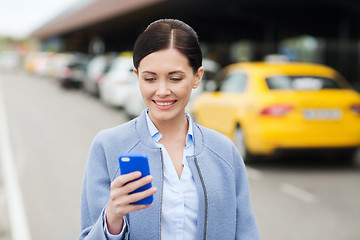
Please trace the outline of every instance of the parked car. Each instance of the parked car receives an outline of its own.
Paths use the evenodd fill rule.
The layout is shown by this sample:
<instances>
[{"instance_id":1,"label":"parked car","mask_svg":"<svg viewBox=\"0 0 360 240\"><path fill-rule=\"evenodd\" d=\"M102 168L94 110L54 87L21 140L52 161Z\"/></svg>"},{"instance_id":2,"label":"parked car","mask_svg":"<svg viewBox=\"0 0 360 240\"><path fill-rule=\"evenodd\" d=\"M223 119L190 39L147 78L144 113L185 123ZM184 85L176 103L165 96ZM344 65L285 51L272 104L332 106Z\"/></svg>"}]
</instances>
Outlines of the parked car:
<instances>
[{"instance_id":1,"label":"parked car","mask_svg":"<svg viewBox=\"0 0 360 240\"><path fill-rule=\"evenodd\" d=\"M256 156L269 156L281 152L303 152L309 150L324 150L328 153L332 153L336 156L342 157L342 161L349 161L356 150L360 145L360 96L338 72L331 68L322 65L302 63L275 63L257 62L232 64L220 72L218 79L218 91L202 93L194 102L194 110L197 121L204 126L214 129L224 134L233 140L245 160L249 160Z\"/></svg>"},{"instance_id":2,"label":"parked car","mask_svg":"<svg viewBox=\"0 0 360 240\"><path fill-rule=\"evenodd\" d=\"M90 60L88 64L86 74L83 83L83 87L84 91L90 94L95 96L99 96L99 83L109 70L113 61L115 57L113 54L102 54L104 55L99 55L95 56Z\"/></svg>"},{"instance_id":3,"label":"parked car","mask_svg":"<svg viewBox=\"0 0 360 240\"><path fill-rule=\"evenodd\" d=\"M99 83L99 89L100 99L106 104L115 107L124 107L125 102L128 101L128 97L130 92L131 85L136 83L136 76L133 70L133 62L131 53L122 53L116 58L110 68L109 72L103 77Z\"/></svg>"},{"instance_id":4,"label":"parked car","mask_svg":"<svg viewBox=\"0 0 360 240\"><path fill-rule=\"evenodd\" d=\"M142 96L139 87L138 81L136 81L130 86L129 90L128 101L125 102L124 106L124 110L129 118L134 118L140 115L143 110L147 108L142 98Z\"/></svg>"},{"instance_id":5,"label":"parked car","mask_svg":"<svg viewBox=\"0 0 360 240\"><path fill-rule=\"evenodd\" d=\"M197 96L206 88L211 88L210 86L215 79L214 78L216 74L220 69L220 64L214 61L205 58L203 61L203 65L205 70L203 78L201 83L197 88L192 90L192 93L188 104L186 108L186 112L192 115L192 107L193 99ZM124 108L127 115L131 118L138 116L146 107L142 99L142 98L137 81L130 86L129 91L128 101L126 101Z\"/></svg>"},{"instance_id":6,"label":"parked car","mask_svg":"<svg viewBox=\"0 0 360 240\"><path fill-rule=\"evenodd\" d=\"M46 72L47 77L49 77L55 79L60 77L65 66L71 62L73 58L72 54L70 53L56 53L48 64L50 65L47 68L47 74Z\"/></svg>"},{"instance_id":7,"label":"parked car","mask_svg":"<svg viewBox=\"0 0 360 240\"><path fill-rule=\"evenodd\" d=\"M51 62L52 62L55 55L54 53L50 52L38 52L34 60L34 72L36 75L43 76L41 77L47 76Z\"/></svg>"},{"instance_id":8,"label":"parked car","mask_svg":"<svg viewBox=\"0 0 360 240\"><path fill-rule=\"evenodd\" d=\"M35 71L35 60L39 52L34 51L30 51L25 57L23 65L24 69L29 73L33 74Z\"/></svg>"},{"instance_id":9,"label":"parked car","mask_svg":"<svg viewBox=\"0 0 360 240\"><path fill-rule=\"evenodd\" d=\"M75 54L71 54L67 61L65 65L61 67L61 69L59 72L58 79L61 86L65 88L77 88L81 87L86 74L87 62L87 57L85 54L79 53L73 53Z\"/></svg>"}]
</instances>

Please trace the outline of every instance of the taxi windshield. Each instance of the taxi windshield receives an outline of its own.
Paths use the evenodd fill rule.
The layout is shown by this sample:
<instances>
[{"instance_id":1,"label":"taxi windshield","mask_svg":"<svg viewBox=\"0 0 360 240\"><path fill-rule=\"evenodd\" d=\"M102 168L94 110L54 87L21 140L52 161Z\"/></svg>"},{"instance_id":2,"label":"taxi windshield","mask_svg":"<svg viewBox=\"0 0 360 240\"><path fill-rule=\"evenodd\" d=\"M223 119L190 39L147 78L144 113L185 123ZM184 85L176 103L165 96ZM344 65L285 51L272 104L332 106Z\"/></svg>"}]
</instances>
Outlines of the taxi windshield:
<instances>
[{"instance_id":1,"label":"taxi windshield","mask_svg":"<svg viewBox=\"0 0 360 240\"><path fill-rule=\"evenodd\" d=\"M310 90L331 89L340 89L344 88L336 80L322 77L314 76L287 76L284 75L280 76L273 76L265 79L268 86L270 90Z\"/></svg>"}]
</instances>

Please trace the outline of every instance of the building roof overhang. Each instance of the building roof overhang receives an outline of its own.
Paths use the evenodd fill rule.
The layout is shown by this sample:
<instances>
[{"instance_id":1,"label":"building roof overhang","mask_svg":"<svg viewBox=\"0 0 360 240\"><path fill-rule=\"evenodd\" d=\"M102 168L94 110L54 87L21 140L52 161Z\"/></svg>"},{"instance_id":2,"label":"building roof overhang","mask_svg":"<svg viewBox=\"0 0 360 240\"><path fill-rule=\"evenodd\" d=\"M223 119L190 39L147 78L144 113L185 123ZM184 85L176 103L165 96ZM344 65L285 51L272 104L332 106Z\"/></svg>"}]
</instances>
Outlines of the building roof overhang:
<instances>
[{"instance_id":1,"label":"building roof overhang","mask_svg":"<svg viewBox=\"0 0 360 240\"><path fill-rule=\"evenodd\" d=\"M85 28L92 25L96 23L102 22L140 9L162 2L167 1L165 0L96 0L87 3L86 5L76 9L71 10L63 14L32 33L31 36L37 38L43 39L48 37L55 36L67 33L78 29Z\"/></svg>"}]
</instances>

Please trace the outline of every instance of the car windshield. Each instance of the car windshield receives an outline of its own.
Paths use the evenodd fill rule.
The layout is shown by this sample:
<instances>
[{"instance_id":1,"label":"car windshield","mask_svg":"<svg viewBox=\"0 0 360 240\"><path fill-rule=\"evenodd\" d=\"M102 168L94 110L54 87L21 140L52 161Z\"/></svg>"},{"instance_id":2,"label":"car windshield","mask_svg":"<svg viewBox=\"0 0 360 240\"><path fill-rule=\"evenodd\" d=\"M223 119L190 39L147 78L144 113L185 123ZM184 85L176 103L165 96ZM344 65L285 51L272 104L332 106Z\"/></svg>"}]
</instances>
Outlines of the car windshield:
<instances>
[{"instance_id":1,"label":"car windshield","mask_svg":"<svg viewBox=\"0 0 360 240\"><path fill-rule=\"evenodd\" d=\"M281 76L273 76L265 79L268 86L270 90L309 90L330 89L339 89L343 88L336 80L332 79L314 76Z\"/></svg>"}]
</instances>

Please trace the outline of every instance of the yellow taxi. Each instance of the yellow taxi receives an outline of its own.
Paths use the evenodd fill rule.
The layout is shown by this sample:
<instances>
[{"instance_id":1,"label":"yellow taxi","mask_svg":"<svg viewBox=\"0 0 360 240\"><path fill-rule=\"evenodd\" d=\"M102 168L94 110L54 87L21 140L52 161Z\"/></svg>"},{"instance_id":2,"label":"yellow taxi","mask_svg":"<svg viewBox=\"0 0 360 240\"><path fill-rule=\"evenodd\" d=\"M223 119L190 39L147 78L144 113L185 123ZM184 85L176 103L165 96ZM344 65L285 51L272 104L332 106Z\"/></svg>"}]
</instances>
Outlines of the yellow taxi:
<instances>
[{"instance_id":1,"label":"yellow taxi","mask_svg":"<svg viewBox=\"0 0 360 240\"><path fill-rule=\"evenodd\" d=\"M336 150L336 154L342 157L344 161L349 161L356 150L360 145L360 96L338 72L331 68L323 65L306 63L282 63L251 62L232 64L222 70L217 80L218 86L218 91L210 92L204 92L196 98L193 104L193 110L195 118L201 125L217 130L232 139L245 160L249 160L255 156L268 156L280 152L293 152L305 150Z\"/></svg>"}]
</instances>

